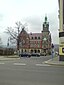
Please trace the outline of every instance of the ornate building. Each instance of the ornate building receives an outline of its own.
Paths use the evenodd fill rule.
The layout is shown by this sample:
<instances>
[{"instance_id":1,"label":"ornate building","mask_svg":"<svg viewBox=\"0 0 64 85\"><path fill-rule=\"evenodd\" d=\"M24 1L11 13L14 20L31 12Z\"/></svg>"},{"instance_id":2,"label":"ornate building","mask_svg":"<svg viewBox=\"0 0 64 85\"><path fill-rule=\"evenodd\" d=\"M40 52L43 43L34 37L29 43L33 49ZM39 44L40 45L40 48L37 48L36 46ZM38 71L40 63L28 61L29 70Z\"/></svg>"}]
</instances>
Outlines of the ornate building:
<instances>
[{"instance_id":1,"label":"ornate building","mask_svg":"<svg viewBox=\"0 0 64 85\"><path fill-rule=\"evenodd\" d=\"M20 33L19 38L19 49L22 51L20 52L24 52L37 53L44 54L44 53L48 54L51 53L51 35L49 29L49 22L47 22L47 17L45 17L45 20L43 24L43 29L41 33L32 33L28 34L24 29L24 27Z\"/></svg>"},{"instance_id":2,"label":"ornate building","mask_svg":"<svg viewBox=\"0 0 64 85\"><path fill-rule=\"evenodd\" d=\"M42 53L45 52L46 53L50 53L51 51L51 34L49 30L49 22L47 22L47 17L45 17L45 20L43 24L42 39Z\"/></svg>"},{"instance_id":3,"label":"ornate building","mask_svg":"<svg viewBox=\"0 0 64 85\"><path fill-rule=\"evenodd\" d=\"M31 52L36 53L41 53L42 45L42 33L31 33L29 34L30 42L30 52L33 53Z\"/></svg>"}]
</instances>

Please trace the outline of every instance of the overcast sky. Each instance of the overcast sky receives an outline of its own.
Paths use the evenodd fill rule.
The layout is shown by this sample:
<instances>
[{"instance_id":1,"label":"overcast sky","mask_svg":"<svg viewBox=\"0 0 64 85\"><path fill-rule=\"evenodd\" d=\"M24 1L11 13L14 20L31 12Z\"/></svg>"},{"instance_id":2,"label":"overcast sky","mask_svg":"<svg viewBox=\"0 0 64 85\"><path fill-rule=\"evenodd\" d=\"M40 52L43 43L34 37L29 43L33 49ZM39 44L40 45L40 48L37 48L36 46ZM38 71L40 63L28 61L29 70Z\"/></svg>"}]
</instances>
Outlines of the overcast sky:
<instances>
[{"instance_id":1,"label":"overcast sky","mask_svg":"<svg viewBox=\"0 0 64 85\"><path fill-rule=\"evenodd\" d=\"M42 23L43 25L45 15L47 15L49 24L50 26L50 30L52 37L52 42L55 44L59 43L58 38L58 32L59 26L58 21L59 23L58 16L58 0L0 0L0 35L2 38L3 45L4 44L6 44L7 40L7 36L4 32L4 30L9 26L13 26L11 27L15 26L15 22L18 21L20 21L24 23L27 23L28 27L27 31L30 32L41 32L42 30Z\"/></svg>"}]
</instances>

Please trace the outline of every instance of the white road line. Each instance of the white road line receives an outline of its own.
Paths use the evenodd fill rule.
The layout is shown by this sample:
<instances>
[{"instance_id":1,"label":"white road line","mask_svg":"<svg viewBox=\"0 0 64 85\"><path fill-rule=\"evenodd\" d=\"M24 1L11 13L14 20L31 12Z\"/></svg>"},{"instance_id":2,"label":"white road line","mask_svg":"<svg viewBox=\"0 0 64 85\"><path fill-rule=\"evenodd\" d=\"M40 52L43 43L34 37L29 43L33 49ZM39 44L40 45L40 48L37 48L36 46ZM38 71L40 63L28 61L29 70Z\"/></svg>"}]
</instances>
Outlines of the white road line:
<instances>
[{"instance_id":1,"label":"white road line","mask_svg":"<svg viewBox=\"0 0 64 85\"><path fill-rule=\"evenodd\" d=\"M36 66L50 66L52 65L42 64L36 64Z\"/></svg>"},{"instance_id":2,"label":"white road line","mask_svg":"<svg viewBox=\"0 0 64 85\"><path fill-rule=\"evenodd\" d=\"M0 63L1 64L6 64L4 63Z\"/></svg>"},{"instance_id":3,"label":"white road line","mask_svg":"<svg viewBox=\"0 0 64 85\"><path fill-rule=\"evenodd\" d=\"M23 63L14 63L14 65L20 65L25 66L27 64Z\"/></svg>"}]
</instances>

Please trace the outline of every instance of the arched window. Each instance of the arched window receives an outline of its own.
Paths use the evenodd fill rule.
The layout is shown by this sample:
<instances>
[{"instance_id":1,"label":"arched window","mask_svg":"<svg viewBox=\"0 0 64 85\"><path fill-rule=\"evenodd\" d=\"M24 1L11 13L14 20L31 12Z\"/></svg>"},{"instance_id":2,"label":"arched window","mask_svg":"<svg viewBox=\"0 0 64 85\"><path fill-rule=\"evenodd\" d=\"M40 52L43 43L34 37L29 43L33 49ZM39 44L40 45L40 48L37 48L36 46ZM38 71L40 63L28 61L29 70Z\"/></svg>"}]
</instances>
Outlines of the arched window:
<instances>
[{"instance_id":1,"label":"arched window","mask_svg":"<svg viewBox=\"0 0 64 85\"><path fill-rule=\"evenodd\" d=\"M38 53L40 53L40 50L38 50Z\"/></svg>"},{"instance_id":2,"label":"arched window","mask_svg":"<svg viewBox=\"0 0 64 85\"><path fill-rule=\"evenodd\" d=\"M23 48L22 51L23 53Z\"/></svg>"},{"instance_id":3,"label":"arched window","mask_svg":"<svg viewBox=\"0 0 64 85\"><path fill-rule=\"evenodd\" d=\"M32 38L33 40L33 37Z\"/></svg>"},{"instance_id":4,"label":"arched window","mask_svg":"<svg viewBox=\"0 0 64 85\"><path fill-rule=\"evenodd\" d=\"M37 50L34 50L35 53L37 53Z\"/></svg>"},{"instance_id":5,"label":"arched window","mask_svg":"<svg viewBox=\"0 0 64 85\"><path fill-rule=\"evenodd\" d=\"M40 39L40 37L37 38Z\"/></svg>"},{"instance_id":6,"label":"arched window","mask_svg":"<svg viewBox=\"0 0 64 85\"><path fill-rule=\"evenodd\" d=\"M25 51L26 53L26 50Z\"/></svg>"},{"instance_id":7,"label":"arched window","mask_svg":"<svg viewBox=\"0 0 64 85\"><path fill-rule=\"evenodd\" d=\"M31 53L33 53L33 50L31 50Z\"/></svg>"},{"instance_id":8,"label":"arched window","mask_svg":"<svg viewBox=\"0 0 64 85\"><path fill-rule=\"evenodd\" d=\"M35 38L36 39L37 39L36 35Z\"/></svg>"}]
</instances>

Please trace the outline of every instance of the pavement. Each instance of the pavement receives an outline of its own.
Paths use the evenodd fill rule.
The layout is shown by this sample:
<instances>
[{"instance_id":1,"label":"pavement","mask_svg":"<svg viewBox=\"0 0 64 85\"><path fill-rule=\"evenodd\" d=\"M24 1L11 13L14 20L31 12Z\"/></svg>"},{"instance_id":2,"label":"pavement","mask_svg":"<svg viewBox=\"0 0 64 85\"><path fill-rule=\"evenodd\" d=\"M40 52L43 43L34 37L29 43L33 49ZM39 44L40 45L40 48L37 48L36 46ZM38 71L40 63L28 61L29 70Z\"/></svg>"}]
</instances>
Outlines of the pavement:
<instances>
[{"instance_id":1,"label":"pavement","mask_svg":"<svg viewBox=\"0 0 64 85\"><path fill-rule=\"evenodd\" d=\"M0 56L0 61L11 60L21 59L18 57L20 56L15 55L13 56Z\"/></svg>"},{"instance_id":2,"label":"pavement","mask_svg":"<svg viewBox=\"0 0 64 85\"><path fill-rule=\"evenodd\" d=\"M59 57L57 56L52 59L50 59L44 62L46 64L59 66L64 66L64 61L59 61Z\"/></svg>"}]
</instances>

